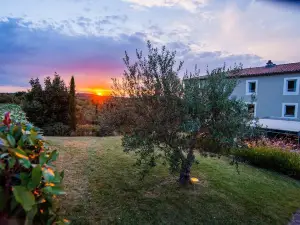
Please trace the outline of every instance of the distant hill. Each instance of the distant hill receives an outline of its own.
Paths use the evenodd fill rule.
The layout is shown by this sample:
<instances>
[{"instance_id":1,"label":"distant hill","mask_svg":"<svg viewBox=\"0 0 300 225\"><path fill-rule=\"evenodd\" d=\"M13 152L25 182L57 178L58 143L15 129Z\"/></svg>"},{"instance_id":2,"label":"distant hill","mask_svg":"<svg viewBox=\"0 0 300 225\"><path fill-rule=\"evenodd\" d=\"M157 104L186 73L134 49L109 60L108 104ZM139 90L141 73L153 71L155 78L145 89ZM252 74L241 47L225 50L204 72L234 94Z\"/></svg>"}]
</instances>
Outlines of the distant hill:
<instances>
[{"instance_id":1,"label":"distant hill","mask_svg":"<svg viewBox=\"0 0 300 225\"><path fill-rule=\"evenodd\" d=\"M95 94L87 93L77 93L77 97L80 99L84 99L93 101L101 104L108 100L109 99L113 97L109 96L100 96Z\"/></svg>"}]
</instances>

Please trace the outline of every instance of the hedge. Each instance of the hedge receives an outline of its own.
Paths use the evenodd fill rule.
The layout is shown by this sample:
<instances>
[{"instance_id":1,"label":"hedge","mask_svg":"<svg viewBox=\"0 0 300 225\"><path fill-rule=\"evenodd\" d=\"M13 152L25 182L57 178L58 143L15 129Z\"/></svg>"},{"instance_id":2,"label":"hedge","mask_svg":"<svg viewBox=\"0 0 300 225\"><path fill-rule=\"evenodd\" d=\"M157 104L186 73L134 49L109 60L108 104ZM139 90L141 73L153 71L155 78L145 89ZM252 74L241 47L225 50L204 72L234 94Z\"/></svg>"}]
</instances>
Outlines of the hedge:
<instances>
[{"instance_id":1,"label":"hedge","mask_svg":"<svg viewBox=\"0 0 300 225\"><path fill-rule=\"evenodd\" d=\"M251 164L259 167L273 170L287 175L296 179L300 179L300 153L296 152L283 150L278 148L274 148L263 146L265 147L257 147L246 149L236 149L232 151L234 155L238 157L238 158Z\"/></svg>"}]
</instances>

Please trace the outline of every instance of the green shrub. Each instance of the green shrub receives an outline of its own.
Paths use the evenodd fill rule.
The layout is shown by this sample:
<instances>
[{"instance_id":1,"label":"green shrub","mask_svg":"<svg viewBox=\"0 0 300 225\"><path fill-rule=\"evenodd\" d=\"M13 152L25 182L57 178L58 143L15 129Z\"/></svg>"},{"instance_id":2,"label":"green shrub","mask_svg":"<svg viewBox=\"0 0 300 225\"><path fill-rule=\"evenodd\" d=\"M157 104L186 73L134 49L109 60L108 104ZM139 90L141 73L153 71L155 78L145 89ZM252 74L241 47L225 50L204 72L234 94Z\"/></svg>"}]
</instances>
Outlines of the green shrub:
<instances>
[{"instance_id":1,"label":"green shrub","mask_svg":"<svg viewBox=\"0 0 300 225\"><path fill-rule=\"evenodd\" d=\"M56 122L58 123L47 124L47 125L42 127L43 133L44 135L49 136L70 136L71 131L69 126L64 124L60 122Z\"/></svg>"},{"instance_id":2,"label":"green shrub","mask_svg":"<svg viewBox=\"0 0 300 225\"><path fill-rule=\"evenodd\" d=\"M0 214L0 224L17 224L14 222L18 221L18 224L68 224L69 221L60 219L57 214L57 210L55 196L64 194L61 184L63 177L63 172L59 173L53 164L56 160L58 156L58 152L49 150L46 146L43 138L35 127L28 123L17 123L11 120L7 112L2 124L0 122Z\"/></svg>"},{"instance_id":3,"label":"green shrub","mask_svg":"<svg viewBox=\"0 0 300 225\"><path fill-rule=\"evenodd\" d=\"M115 136L118 132L113 126L105 125L106 124L101 124L99 127L99 129L97 133L97 136L103 137L108 136Z\"/></svg>"},{"instance_id":4,"label":"green shrub","mask_svg":"<svg viewBox=\"0 0 300 225\"><path fill-rule=\"evenodd\" d=\"M243 149L233 150L233 154L243 160L253 165L264 168L273 170L287 175L300 180L300 154L296 152L289 151L285 151L278 148L262 147L253 147L255 148Z\"/></svg>"},{"instance_id":5,"label":"green shrub","mask_svg":"<svg viewBox=\"0 0 300 225\"><path fill-rule=\"evenodd\" d=\"M10 112L10 115L11 119L17 122L27 123L27 120L25 112L23 111L19 105L13 104L0 104L0 114L1 116L5 114L6 112Z\"/></svg>"},{"instance_id":6,"label":"green shrub","mask_svg":"<svg viewBox=\"0 0 300 225\"><path fill-rule=\"evenodd\" d=\"M99 126L95 125L87 124L83 125L79 125L77 126L75 135L78 136L97 136L99 129L100 129Z\"/></svg>"}]
</instances>

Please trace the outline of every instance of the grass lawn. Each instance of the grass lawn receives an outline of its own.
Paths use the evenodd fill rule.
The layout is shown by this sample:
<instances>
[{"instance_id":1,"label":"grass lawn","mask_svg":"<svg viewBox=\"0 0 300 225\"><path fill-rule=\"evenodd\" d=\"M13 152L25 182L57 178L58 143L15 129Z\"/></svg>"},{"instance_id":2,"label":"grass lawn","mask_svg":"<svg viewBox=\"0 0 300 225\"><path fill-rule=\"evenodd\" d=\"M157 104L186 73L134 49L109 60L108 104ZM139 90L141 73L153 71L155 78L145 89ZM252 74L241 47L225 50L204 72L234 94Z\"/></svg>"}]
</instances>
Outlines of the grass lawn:
<instances>
[{"instance_id":1,"label":"grass lawn","mask_svg":"<svg viewBox=\"0 0 300 225\"><path fill-rule=\"evenodd\" d=\"M58 167L65 170L65 178L64 183L67 194L62 200L61 213L75 224L198 224L282 224L286 225L297 208L300 208L300 182L278 174L240 164L240 174L237 174L235 167L230 165L225 159L207 158L199 157L200 164L194 166L192 172L194 177L200 177L201 183L195 187L185 188L179 187L174 176L169 176L167 168L158 165L144 181L138 180L138 168L132 166L135 161L133 156L122 152L120 137L109 137L105 138L93 137L48 137L53 146L59 149L60 155Z\"/></svg>"}]
</instances>

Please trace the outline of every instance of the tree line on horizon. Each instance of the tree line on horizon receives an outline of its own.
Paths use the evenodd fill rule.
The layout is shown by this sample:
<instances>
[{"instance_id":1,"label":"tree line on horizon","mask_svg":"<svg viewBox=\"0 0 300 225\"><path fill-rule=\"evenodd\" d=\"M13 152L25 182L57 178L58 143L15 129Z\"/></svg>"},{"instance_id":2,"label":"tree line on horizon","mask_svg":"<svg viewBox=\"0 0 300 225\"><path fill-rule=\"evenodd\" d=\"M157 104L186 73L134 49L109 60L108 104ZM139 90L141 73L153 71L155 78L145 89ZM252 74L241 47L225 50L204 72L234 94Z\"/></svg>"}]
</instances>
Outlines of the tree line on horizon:
<instances>
[{"instance_id":1,"label":"tree line on horizon","mask_svg":"<svg viewBox=\"0 0 300 225\"><path fill-rule=\"evenodd\" d=\"M21 104L22 101L24 96L27 93L24 91L17 91L19 92L11 93L0 93L0 104L19 104L17 105Z\"/></svg>"}]
</instances>

